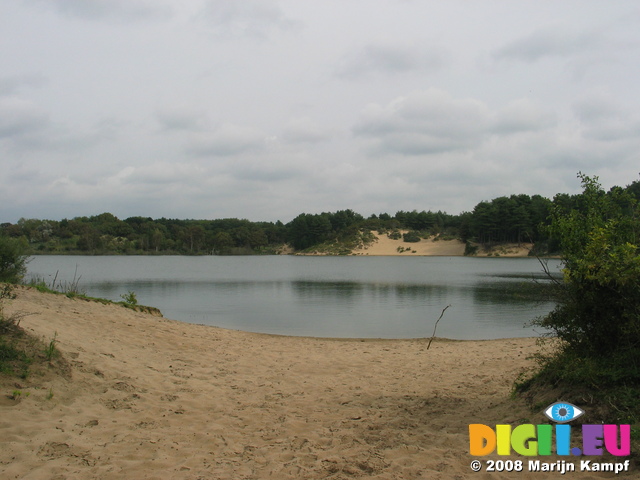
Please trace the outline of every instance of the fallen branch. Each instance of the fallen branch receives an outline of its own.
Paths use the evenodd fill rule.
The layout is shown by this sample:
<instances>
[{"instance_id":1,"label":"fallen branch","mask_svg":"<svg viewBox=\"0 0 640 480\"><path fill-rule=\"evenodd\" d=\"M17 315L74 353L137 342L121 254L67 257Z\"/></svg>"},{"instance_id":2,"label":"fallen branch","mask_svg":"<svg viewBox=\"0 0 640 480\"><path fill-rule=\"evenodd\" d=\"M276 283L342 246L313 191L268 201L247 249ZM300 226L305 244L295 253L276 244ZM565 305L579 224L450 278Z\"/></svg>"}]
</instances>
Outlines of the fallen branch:
<instances>
[{"instance_id":1,"label":"fallen branch","mask_svg":"<svg viewBox=\"0 0 640 480\"><path fill-rule=\"evenodd\" d=\"M436 333L437 326L441 318L443 317L444 313L451 305L447 305L442 311L440 315L440 316L435 323L433 332L432 337L431 337L427 346L427 350L429 349L432 342L435 337Z\"/></svg>"}]
</instances>

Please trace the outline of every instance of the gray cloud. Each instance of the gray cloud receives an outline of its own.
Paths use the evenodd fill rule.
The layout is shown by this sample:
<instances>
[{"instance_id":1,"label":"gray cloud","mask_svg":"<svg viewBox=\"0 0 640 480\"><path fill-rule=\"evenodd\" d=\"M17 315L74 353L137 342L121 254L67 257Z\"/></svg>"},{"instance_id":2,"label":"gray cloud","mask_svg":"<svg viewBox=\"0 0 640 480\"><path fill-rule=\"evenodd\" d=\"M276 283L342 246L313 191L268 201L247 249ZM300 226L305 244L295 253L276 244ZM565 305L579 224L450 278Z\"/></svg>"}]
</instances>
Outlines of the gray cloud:
<instances>
[{"instance_id":1,"label":"gray cloud","mask_svg":"<svg viewBox=\"0 0 640 480\"><path fill-rule=\"evenodd\" d=\"M177 107L165 108L160 110L155 113L155 117L160 124L163 130L168 131L190 131L195 132L204 130L207 126L207 116L205 111L185 106L175 106Z\"/></svg>"},{"instance_id":2,"label":"gray cloud","mask_svg":"<svg viewBox=\"0 0 640 480\"><path fill-rule=\"evenodd\" d=\"M371 105L363 112L361 120L354 128L355 135L369 139L374 143L374 151L381 153L394 153L410 155L432 154L471 148L480 142L490 122L490 112L486 105L474 99L454 99L446 92L435 89L413 93L405 97L399 97L385 106Z\"/></svg>"},{"instance_id":3,"label":"gray cloud","mask_svg":"<svg viewBox=\"0 0 640 480\"><path fill-rule=\"evenodd\" d=\"M625 115L616 118L612 118L585 126L583 133L584 137L596 140L608 142L617 141L626 141L631 140L635 144L635 148L639 147L638 140L640 137L640 116L636 115Z\"/></svg>"},{"instance_id":4,"label":"gray cloud","mask_svg":"<svg viewBox=\"0 0 640 480\"><path fill-rule=\"evenodd\" d=\"M50 6L60 13L64 15L90 20L138 20L148 18L156 18L165 17L169 15L171 11L167 4L158 0L28 0L29 2L45 4Z\"/></svg>"},{"instance_id":5,"label":"gray cloud","mask_svg":"<svg viewBox=\"0 0 640 480\"><path fill-rule=\"evenodd\" d=\"M581 98L576 101L572 104L572 110L580 120L586 123L590 123L608 119L618 117L622 114L621 109L612 95L602 92L595 92Z\"/></svg>"},{"instance_id":6,"label":"gray cloud","mask_svg":"<svg viewBox=\"0 0 640 480\"><path fill-rule=\"evenodd\" d=\"M22 90L29 88L37 88L46 85L48 81L44 75L40 74L25 74L21 75L17 75L5 77L0 77L0 96L6 96L18 94Z\"/></svg>"},{"instance_id":7,"label":"gray cloud","mask_svg":"<svg viewBox=\"0 0 640 480\"><path fill-rule=\"evenodd\" d=\"M636 143L640 143L640 115L634 110L620 106L609 94L597 93L583 98L573 104L573 112L581 122L583 138L605 142L626 141L632 140Z\"/></svg>"},{"instance_id":8,"label":"gray cloud","mask_svg":"<svg viewBox=\"0 0 640 480\"><path fill-rule=\"evenodd\" d=\"M354 129L355 136L367 138L373 146L371 151L377 154L432 155L480 148L492 136L504 142L506 136L517 134L532 134L557 127L556 113L525 98L512 101L504 107L494 112L483 102L473 99L456 99L444 91L431 89L423 92L415 92L405 97L400 97L390 102L387 106L371 105L364 111L361 119Z\"/></svg>"},{"instance_id":9,"label":"gray cloud","mask_svg":"<svg viewBox=\"0 0 640 480\"><path fill-rule=\"evenodd\" d=\"M604 185L625 184L637 178L637 153L640 149L640 100L637 94L640 30L634 0L603 3L595 0L547 5L532 0L510 3L450 1L436 2L253 0L21 0L0 2L0 56L3 60L0 81L0 221L15 221L22 216L58 218L111 211L122 218L132 215L214 218L222 215L284 221L300 213L352 208L364 214L403 209L440 209L454 213L501 194L524 193L549 195L580 190L576 171L599 175Z\"/></svg>"},{"instance_id":10,"label":"gray cloud","mask_svg":"<svg viewBox=\"0 0 640 480\"><path fill-rule=\"evenodd\" d=\"M538 29L527 35L508 43L493 52L493 57L498 60L517 60L527 62L535 62L545 57L567 57L592 50L601 43L600 35L594 32L574 32L565 26L559 25Z\"/></svg>"},{"instance_id":11,"label":"gray cloud","mask_svg":"<svg viewBox=\"0 0 640 480\"><path fill-rule=\"evenodd\" d=\"M285 125L282 136L285 141L296 144L311 143L309 144L317 143L329 140L331 138L331 134L329 130L321 127L311 119L307 117L303 117L299 118L293 119Z\"/></svg>"},{"instance_id":12,"label":"gray cloud","mask_svg":"<svg viewBox=\"0 0 640 480\"><path fill-rule=\"evenodd\" d=\"M554 127L556 125L557 119L554 112L544 108L527 99L519 99L511 102L497 113L492 132L500 134L507 134L525 132L533 132Z\"/></svg>"},{"instance_id":13,"label":"gray cloud","mask_svg":"<svg viewBox=\"0 0 640 480\"><path fill-rule=\"evenodd\" d=\"M208 0L200 15L212 28L214 32L222 36L239 37L252 37L263 38L268 36L275 31L285 31L294 27L297 23L287 16L277 2L272 0L247 0L239 1L217 0Z\"/></svg>"},{"instance_id":14,"label":"gray cloud","mask_svg":"<svg viewBox=\"0 0 640 480\"><path fill-rule=\"evenodd\" d=\"M266 135L263 133L253 128L239 126L231 124L224 124L213 131L196 134L190 137L187 151L192 154L198 156L219 156L223 157L261 150L265 147Z\"/></svg>"},{"instance_id":15,"label":"gray cloud","mask_svg":"<svg viewBox=\"0 0 640 480\"><path fill-rule=\"evenodd\" d=\"M31 102L15 97L0 97L0 139L12 138L17 141L41 131L49 124L48 116L35 105Z\"/></svg>"},{"instance_id":16,"label":"gray cloud","mask_svg":"<svg viewBox=\"0 0 640 480\"><path fill-rule=\"evenodd\" d=\"M415 71L437 71L445 65L445 55L441 51L428 47L393 45L368 45L355 52L347 55L341 60L336 72L336 76L347 79L354 79L374 73L405 73Z\"/></svg>"},{"instance_id":17,"label":"gray cloud","mask_svg":"<svg viewBox=\"0 0 640 480\"><path fill-rule=\"evenodd\" d=\"M131 166L127 166L121 170L114 176L113 180L123 184L129 184L137 186L145 186L148 188L154 189L160 186L174 186L178 188L182 185L186 184L190 184L194 185L211 176L211 172L204 166L191 163L181 162L155 162L150 164L135 167Z\"/></svg>"},{"instance_id":18,"label":"gray cloud","mask_svg":"<svg viewBox=\"0 0 640 480\"><path fill-rule=\"evenodd\" d=\"M17 152L24 154L28 152L39 152L48 155L73 155L80 152L84 152L105 142L113 142L117 137L122 127L121 122L113 119L103 119L82 128L71 128L61 123L57 123L52 120L50 114L31 101L14 96L0 97L0 142L4 141L5 145Z\"/></svg>"}]
</instances>

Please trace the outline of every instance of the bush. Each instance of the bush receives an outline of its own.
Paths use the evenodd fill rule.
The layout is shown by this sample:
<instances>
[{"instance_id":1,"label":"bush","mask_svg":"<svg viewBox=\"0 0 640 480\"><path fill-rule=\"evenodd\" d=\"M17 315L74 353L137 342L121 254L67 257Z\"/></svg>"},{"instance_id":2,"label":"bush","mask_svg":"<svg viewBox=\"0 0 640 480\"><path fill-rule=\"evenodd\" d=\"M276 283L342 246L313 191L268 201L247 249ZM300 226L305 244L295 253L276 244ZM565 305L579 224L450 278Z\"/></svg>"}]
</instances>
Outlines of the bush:
<instances>
[{"instance_id":1,"label":"bush","mask_svg":"<svg viewBox=\"0 0 640 480\"><path fill-rule=\"evenodd\" d=\"M635 401L628 404L629 392L640 393L640 257L638 249L640 242L640 223L638 203L626 190L617 188L605 193L595 179L580 174L584 191L570 209L555 206L551 213L549 233L561 244L564 280L558 287L557 305L553 312L533 323L547 329L561 340L559 350L544 359L541 370L533 380L524 384L525 388L546 386L577 392L588 390L591 397L612 406L611 415L625 412L626 418L640 418L640 408Z\"/></svg>"},{"instance_id":2,"label":"bush","mask_svg":"<svg viewBox=\"0 0 640 480\"><path fill-rule=\"evenodd\" d=\"M19 240L7 237L0 236L0 282L9 283L19 283L25 275L28 256L26 252L27 248L25 244Z\"/></svg>"},{"instance_id":3,"label":"bush","mask_svg":"<svg viewBox=\"0 0 640 480\"><path fill-rule=\"evenodd\" d=\"M403 235L403 241L409 243L416 243L421 241L421 238L418 233L419 232L411 231L404 234Z\"/></svg>"},{"instance_id":4,"label":"bush","mask_svg":"<svg viewBox=\"0 0 640 480\"><path fill-rule=\"evenodd\" d=\"M605 193L595 179L581 175L584 190L578 207L567 212L557 208L552 211L550 233L561 242L564 267L564 290L557 307L538 323L550 329L566 343L566 347L582 357L625 358L630 362L625 367L635 369L640 381L640 256L638 250L640 227L637 202L625 191L620 189Z\"/></svg>"},{"instance_id":5,"label":"bush","mask_svg":"<svg viewBox=\"0 0 640 480\"><path fill-rule=\"evenodd\" d=\"M127 292L129 293L120 295L124 302L127 306L136 306L138 303L137 297L135 293L136 292L130 291Z\"/></svg>"},{"instance_id":6,"label":"bush","mask_svg":"<svg viewBox=\"0 0 640 480\"><path fill-rule=\"evenodd\" d=\"M472 256L477 255L479 248L477 245L473 245L468 240L465 245L465 249L464 254L466 256Z\"/></svg>"}]
</instances>

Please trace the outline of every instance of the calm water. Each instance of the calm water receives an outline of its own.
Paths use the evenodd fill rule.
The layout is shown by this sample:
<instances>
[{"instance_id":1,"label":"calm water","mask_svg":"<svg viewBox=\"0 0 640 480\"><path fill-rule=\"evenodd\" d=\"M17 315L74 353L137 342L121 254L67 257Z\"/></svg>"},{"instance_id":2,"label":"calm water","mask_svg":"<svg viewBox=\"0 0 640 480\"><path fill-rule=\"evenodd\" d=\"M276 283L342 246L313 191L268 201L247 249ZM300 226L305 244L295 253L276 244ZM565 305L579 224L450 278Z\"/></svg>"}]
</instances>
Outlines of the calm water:
<instances>
[{"instance_id":1,"label":"calm water","mask_svg":"<svg viewBox=\"0 0 640 480\"><path fill-rule=\"evenodd\" d=\"M160 308L166 318L248 331L303 336L377 338L409 338L430 337L436 320L445 306L451 305L438 325L437 336L459 339L487 339L538 335L533 329L524 327L527 322L550 311L554 304L533 302L515 294L512 288L535 278L543 279L542 270L537 260L528 258L400 257L209 256L201 257L168 256L36 256L29 264L29 276L38 275L50 283L57 271L58 281L69 282L78 276L80 288L88 295L120 301L120 295L134 290L140 303ZM556 270L560 263L552 259L548 265Z\"/></svg>"}]
</instances>

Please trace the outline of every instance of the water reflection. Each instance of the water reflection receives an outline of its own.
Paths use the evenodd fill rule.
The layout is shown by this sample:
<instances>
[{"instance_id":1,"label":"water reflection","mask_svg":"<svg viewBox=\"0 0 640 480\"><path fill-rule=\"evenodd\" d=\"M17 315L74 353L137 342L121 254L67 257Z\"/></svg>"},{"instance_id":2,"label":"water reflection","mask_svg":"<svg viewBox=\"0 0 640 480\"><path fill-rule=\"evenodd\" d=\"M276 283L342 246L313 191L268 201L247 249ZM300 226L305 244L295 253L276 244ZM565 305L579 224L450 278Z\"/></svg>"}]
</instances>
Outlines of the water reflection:
<instances>
[{"instance_id":1,"label":"water reflection","mask_svg":"<svg viewBox=\"0 0 640 480\"><path fill-rule=\"evenodd\" d=\"M327 301L340 300L340 301L349 300L355 301L366 297L372 299L422 299L435 296L440 298L450 287L422 284L399 284L340 281L329 282L323 281L293 281L291 286L295 295L302 300L311 298L315 299L321 298Z\"/></svg>"},{"instance_id":2,"label":"water reflection","mask_svg":"<svg viewBox=\"0 0 640 480\"><path fill-rule=\"evenodd\" d=\"M473 293L473 299L475 303L486 304L520 305L527 304L547 303L545 299L548 297L548 292L550 285L533 282L534 281L524 282L486 281L475 285L472 289Z\"/></svg>"},{"instance_id":3,"label":"water reflection","mask_svg":"<svg viewBox=\"0 0 640 480\"><path fill-rule=\"evenodd\" d=\"M545 283L536 260L527 259L509 260L442 257L317 258L293 257L84 257L36 257L29 265L29 273L43 277L59 270L61 281L66 280L65 272L72 276L77 265L86 294L119 301L122 294L134 290L140 303L157 307L169 318L245 330L269 333L334 337L425 337L431 334L433 323L446 305L452 305L438 327L438 335L453 338L495 338L533 335L533 331L522 326L535 317L549 312L554 304L538 302L539 295L532 286Z\"/></svg>"}]
</instances>

